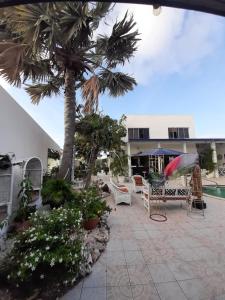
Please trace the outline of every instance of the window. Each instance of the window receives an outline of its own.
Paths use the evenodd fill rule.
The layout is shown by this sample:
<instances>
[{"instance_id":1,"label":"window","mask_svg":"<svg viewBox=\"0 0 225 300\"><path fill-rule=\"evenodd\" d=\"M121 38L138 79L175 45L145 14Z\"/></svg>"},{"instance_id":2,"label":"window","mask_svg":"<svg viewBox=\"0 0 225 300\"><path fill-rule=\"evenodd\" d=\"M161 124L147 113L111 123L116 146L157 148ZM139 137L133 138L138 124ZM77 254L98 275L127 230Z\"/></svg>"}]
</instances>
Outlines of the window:
<instances>
[{"instance_id":1,"label":"window","mask_svg":"<svg viewBox=\"0 0 225 300\"><path fill-rule=\"evenodd\" d=\"M141 140L145 140L149 139L149 128L128 128L128 136L129 140L139 139Z\"/></svg>"},{"instance_id":2,"label":"window","mask_svg":"<svg viewBox=\"0 0 225 300\"><path fill-rule=\"evenodd\" d=\"M185 138L189 138L189 129L187 128L168 128L168 131L169 139L174 139Z\"/></svg>"}]
</instances>

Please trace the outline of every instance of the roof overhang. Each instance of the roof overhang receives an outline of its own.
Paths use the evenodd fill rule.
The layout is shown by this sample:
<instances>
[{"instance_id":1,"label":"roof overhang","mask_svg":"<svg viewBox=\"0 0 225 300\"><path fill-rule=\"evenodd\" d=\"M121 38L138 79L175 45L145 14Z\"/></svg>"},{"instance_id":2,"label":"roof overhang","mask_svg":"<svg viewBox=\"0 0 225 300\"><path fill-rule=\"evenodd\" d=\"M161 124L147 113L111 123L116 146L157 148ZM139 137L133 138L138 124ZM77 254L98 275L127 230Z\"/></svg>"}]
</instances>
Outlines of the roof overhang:
<instances>
[{"instance_id":1,"label":"roof overhang","mask_svg":"<svg viewBox=\"0 0 225 300\"><path fill-rule=\"evenodd\" d=\"M118 3L124 3L143 4L154 5L152 4L163 6L192 10L219 15L221 16L225 16L225 0L116 0L113 2ZM1 7L20 4L35 3L46 2L54 2L54 0L0 0L0 7ZM104 1L100 0L99 2L112 2L106 0Z\"/></svg>"},{"instance_id":2,"label":"roof overhang","mask_svg":"<svg viewBox=\"0 0 225 300\"><path fill-rule=\"evenodd\" d=\"M225 143L225 138L190 138L188 139L150 139L146 140L134 139L127 141L130 143L142 143L157 142L161 142L176 143L185 142L190 143L188 142L201 143L209 143L213 142L218 143Z\"/></svg>"}]
</instances>

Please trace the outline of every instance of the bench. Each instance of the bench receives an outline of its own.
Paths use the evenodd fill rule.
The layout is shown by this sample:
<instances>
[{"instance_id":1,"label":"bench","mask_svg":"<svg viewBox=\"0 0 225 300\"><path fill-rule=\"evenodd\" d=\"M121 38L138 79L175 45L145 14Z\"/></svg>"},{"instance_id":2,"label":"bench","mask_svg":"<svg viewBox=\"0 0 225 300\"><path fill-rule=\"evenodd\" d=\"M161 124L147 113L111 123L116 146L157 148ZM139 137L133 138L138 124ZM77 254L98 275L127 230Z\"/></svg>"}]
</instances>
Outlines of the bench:
<instances>
[{"instance_id":1,"label":"bench","mask_svg":"<svg viewBox=\"0 0 225 300\"><path fill-rule=\"evenodd\" d=\"M189 203L191 199L191 188L180 186L172 187L166 186L157 187L153 187L150 185L146 185L143 191L142 198L144 202L144 206L150 213L151 204L153 205L154 204L154 200L157 201L164 201L162 202L171 201L185 201Z\"/></svg>"},{"instance_id":2,"label":"bench","mask_svg":"<svg viewBox=\"0 0 225 300\"><path fill-rule=\"evenodd\" d=\"M116 205L120 203L127 203L127 204L131 205L131 195L130 191L128 187L122 184L116 183L111 179L110 180L110 188L114 197L115 203Z\"/></svg>"}]
</instances>

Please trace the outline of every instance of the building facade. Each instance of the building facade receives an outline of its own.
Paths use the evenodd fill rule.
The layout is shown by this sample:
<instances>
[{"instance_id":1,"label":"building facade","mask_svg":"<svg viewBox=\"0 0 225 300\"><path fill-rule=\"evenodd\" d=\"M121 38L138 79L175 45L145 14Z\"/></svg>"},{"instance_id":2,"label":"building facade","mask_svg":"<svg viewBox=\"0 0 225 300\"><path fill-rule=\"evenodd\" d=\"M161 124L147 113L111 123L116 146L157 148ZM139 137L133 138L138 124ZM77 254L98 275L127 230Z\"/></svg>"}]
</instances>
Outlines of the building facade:
<instances>
[{"instance_id":1,"label":"building facade","mask_svg":"<svg viewBox=\"0 0 225 300\"><path fill-rule=\"evenodd\" d=\"M174 156L157 158L151 157L151 161L149 163L149 158L138 158L138 153L149 151L152 149L160 148L164 148L179 151L183 153L201 153L208 150L212 153L212 160L215 165L214 176L217 177L224 174L223 167L225 164L225 139L218 138L197 138L195 135L195 125L193 117L189 115L161 115L157 116L153 115L128 115L126 120L127 134L126 138L129 170L129 176L138 173L144 175L148 172L150 167L161 172L165 166Z\"/></svg>"},{"instance_id":2,"label":"building facade","mask_svg":"<svg viewBox=\"0 0 225 300\"><path fill-rule=\"evenodd\" d=\"M48 164L48 149L52 149L55 151L60 151L60 146L42 129L22 107L0 86L0 154L7 154L14 155L14 161L21 161L26 160L32 157L36 157L40 158L44 170L47 170Z\"/></svg>"}]
</instances>

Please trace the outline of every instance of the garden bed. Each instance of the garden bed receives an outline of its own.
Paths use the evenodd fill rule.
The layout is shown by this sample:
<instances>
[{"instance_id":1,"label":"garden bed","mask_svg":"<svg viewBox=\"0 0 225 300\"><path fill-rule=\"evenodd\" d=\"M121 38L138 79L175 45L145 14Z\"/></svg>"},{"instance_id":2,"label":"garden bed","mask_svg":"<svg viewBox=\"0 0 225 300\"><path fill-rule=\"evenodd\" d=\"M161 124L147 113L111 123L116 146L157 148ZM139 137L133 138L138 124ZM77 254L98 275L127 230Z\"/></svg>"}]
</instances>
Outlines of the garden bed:
<instances>
[{"instance_id":1,"label":"garden bed","mask_svg":"<svg viewBox=\"0 0 225 300\"><path fill-rule=\"evenodd\" d=\"M7 281L0 275L0 299L8 300L21 299L31 299L29 300L38 299L55 299L65 294L67 290L74 286L85 276L92 272L92 266L98 259L101 254L105 249L107 242L109 238L109 229L107 223L107 218L105 214L101 218L97 228L91 231L84 231L83 248L83 255L84 259L77 274L76 279L72 282L67 281L64 277L65 270L63 264L56 267L49 271L43 280L40 280L40 278L35 277L30 281L26 283L16 286ZM2 255L0 263L4 261L4 257ZM0 274L1 272L1 265L0 267ZM12 244L8 242L10 245Z\"/></svg>"}]
</instances>

